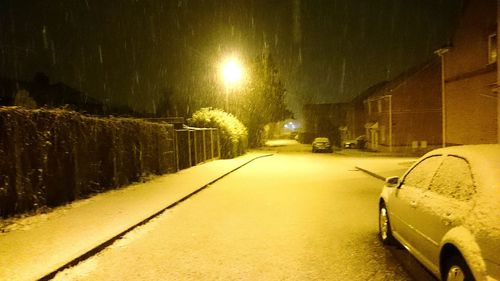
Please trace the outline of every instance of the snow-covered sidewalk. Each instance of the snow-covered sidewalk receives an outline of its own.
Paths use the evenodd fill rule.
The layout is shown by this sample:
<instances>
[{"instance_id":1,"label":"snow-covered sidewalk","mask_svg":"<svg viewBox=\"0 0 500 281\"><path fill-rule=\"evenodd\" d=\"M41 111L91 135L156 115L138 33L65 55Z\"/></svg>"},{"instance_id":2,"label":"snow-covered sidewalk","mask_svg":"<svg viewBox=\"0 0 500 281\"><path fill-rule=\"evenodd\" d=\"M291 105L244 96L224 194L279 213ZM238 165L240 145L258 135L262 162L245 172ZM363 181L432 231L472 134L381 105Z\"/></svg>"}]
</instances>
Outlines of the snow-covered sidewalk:
<instances>
[{"instance_id":1,"label":"snow-covered sidewalk","mask_svg":"<svg viewBox=\"0 0 500 281\"><path fill-rule=\"evenodd\" d=\"M218 178L254 159L266 154L255 152L233 159L212 161L171 174L157 177L145 183L139 183L116 190L108 192L58 208L48 214L44 214L19 220L16 225L9 227L9 231L0 234L0 280L36 280L41 278L127 229Z\"/></svg>"}]
</instances>

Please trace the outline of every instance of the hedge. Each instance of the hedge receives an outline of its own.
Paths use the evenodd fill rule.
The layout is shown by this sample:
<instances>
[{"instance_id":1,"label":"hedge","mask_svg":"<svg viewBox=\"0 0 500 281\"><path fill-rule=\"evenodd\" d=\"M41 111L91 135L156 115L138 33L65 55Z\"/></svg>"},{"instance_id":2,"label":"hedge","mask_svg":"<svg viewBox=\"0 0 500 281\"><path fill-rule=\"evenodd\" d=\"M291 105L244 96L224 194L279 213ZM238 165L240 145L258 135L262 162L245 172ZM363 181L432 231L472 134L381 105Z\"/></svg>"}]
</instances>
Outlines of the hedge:
<instances>
[{"instance_id":1,"label":"hedge","mask_svg":"<svg viewBox=\"0 0 500 281\"><path fill-rule=\"evenodd\" d=\"M235 117L231 114L218 109L206 108L202 108L193 114L192 118L188 120L189 124L192 126L204 128L216 128L219 130L221 153L221 158L232 158L244 154L248 146L248 135L247 128Z\"/></svg>"},{"instance_id":2,"label":"hedge","mask_svg":"<svg viewBox=\"0 0 500 281\"><path fill-rule=\"evenodd\" d=\"M73 111L43 109L29 110L18 107L0 107L0 182L0 215L4 217L47 206L52 207L81 198L87 197L91 194L111 189L137 181L145 174L162 174L176 171L176 162L174 150L174 133L173 126L163 123L152 123L136 119L122 118L105 118L87 117Z\"/></svg>"}]
</instances>

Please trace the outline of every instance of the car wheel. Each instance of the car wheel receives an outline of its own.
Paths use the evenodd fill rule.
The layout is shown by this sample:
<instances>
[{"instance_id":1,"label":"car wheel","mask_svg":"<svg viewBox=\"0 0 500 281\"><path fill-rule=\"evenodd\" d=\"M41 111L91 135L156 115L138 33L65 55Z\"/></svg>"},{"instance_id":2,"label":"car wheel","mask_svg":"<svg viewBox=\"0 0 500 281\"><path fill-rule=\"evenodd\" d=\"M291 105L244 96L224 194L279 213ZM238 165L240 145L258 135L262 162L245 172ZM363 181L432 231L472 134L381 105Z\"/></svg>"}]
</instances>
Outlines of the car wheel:
<instances>
[{"instance_id":1,"label":"car wheel","mask_svg":"<svg viewBox=\"0 0 500 281\"><path fill-rule=\"evenodd\" d=\"M388 214L387 209L384 203L381 203L380 207L379 208L379 237L383 244L388 245L396 245L395 240L393 236L392 237L392 232Z\"/></svg>"},{"instance_id":2,"label":"car wheel","mask_svg":"<svg viewBox=\"0 0 500 281\"><path fill-rule=\"evenodd\" d=\"M443 281L470 281L475 280L470 270L462 256L458 255L454 255L449 258L445 260L444 268L443 273Z\"/></svg>"}]
</instances>

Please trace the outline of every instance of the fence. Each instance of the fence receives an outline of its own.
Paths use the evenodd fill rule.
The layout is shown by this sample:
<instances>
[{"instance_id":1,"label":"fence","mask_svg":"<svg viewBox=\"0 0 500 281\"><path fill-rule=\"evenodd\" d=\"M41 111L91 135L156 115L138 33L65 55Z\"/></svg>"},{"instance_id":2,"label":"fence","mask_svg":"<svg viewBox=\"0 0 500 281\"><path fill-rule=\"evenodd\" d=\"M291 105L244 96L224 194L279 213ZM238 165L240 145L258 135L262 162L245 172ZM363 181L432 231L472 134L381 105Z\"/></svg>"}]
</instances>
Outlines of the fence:
<instances>
[{"instance_id":1,"label":"fence","mask_svg":"<svg viewBox=\"0 0 500 281\"><path fill-rule=\"evenodd\" d=\"M175 130L176 136L177 170L188 168L211 159L220 158L220 143L218 130L213 128L199 128L187 127L189 128Z\"/></svg>"}]
</instances>

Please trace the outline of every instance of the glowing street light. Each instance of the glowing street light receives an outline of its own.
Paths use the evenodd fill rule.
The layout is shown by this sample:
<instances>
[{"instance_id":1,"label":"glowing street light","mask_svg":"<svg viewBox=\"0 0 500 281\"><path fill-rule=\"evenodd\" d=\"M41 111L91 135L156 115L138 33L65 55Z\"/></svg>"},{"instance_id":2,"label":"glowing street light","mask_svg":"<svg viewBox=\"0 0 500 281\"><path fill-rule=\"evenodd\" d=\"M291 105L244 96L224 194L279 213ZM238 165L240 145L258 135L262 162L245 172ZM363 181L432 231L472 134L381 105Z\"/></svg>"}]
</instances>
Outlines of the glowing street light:
<instances>
[{"instance_id":1,"label":"glowing street light","mask_svg":"<svg viewBox=\"0 0 500 281\"><path fill-rule=\"evenodd\" d=\"M225 110L228 111L228 98L230 89L235 87L240 84L243 79L243 68L240 62L235 58L233 57L228 59L222 64L221 71L223 81L225 85Z\"/></svg>"},{"instance_id":2,"label":"glowing street light","mask_svg":"<svg viewBox=\"0 0 500 281\"><path fill-rule=\"evenodd\" d=\"M225 62L225 63L222 70L223 72L224 81L227 86L231 86L239 83L242 79L242 68L240 64L236 59L232 58Z\"/></svg>"}]
</instances>

